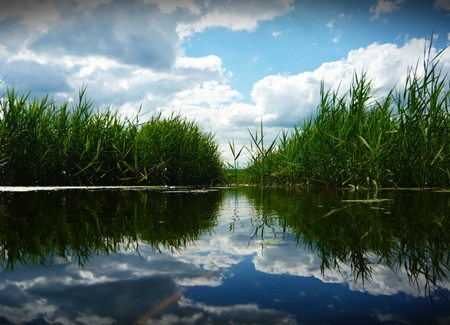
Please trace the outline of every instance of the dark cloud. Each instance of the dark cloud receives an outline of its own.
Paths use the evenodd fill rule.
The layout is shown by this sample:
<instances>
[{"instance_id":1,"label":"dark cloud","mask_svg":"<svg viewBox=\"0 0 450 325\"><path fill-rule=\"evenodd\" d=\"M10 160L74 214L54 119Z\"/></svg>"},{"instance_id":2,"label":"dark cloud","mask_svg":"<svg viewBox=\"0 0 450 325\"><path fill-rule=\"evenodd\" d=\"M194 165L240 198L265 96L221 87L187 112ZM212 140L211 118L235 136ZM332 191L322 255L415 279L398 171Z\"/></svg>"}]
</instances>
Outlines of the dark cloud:
<instances>
[{"instance_id":1,"label":"dark cloud","mask_svg":"<svg viewBox=\"0 0 450 325\"><path fill-rule=\"evenodd\" d=\"M28 293L45 298L49 305L56 305L59 307L54 316L56 317L60 316L70 319L76 319L80 312L90 315L95 315L101 317L109 317L115 320L117 324L131 324L154 308L159 304L177 292L177 288L175 284L169 277L160 276L135 280L126 280L80 286L67 286L59 284L56 286L49 285L39 288L34 288Z\"/></svg>"},{"instance_id":2,"label":"dark cloud","mask_svg":"<svg viewBox=\"0 0 450 325\"><path fill-rule=\"evenodd\" d=\"M160 14L155 7L137 3L118 0L107 4L102 4L89 11L83 11L69 7L65 7L59 20L52 25L48 32L37 39L30 45L30 49L42 53L52 53L57 52L79 56L100 56L116 60L121 63L160 70L169 69L174 64L178 48L178 37L175 31L175 21Z\"/></svg>"},{"instance_id":3,"label":"dark cloud","mask_svg":"<svg viewBox=\"0 0 450 325\"><path fill-rule=\"evenodd\" d=\"M45 65L32 61L17 60L9 63L3 62L0 67L0 76L8 86L12 86L17 90L25 92L31 91L35 94L45 94L51 91L54 92L61 92L74 91L67 81L67 75L57 69L59 68L49 65Z\"/></svg>"},{"instance_id":4,"label":"dark cloud","mask_svg":"<svg viewBox=\"0 0 450 325\"><path fill-rule=\"evenodd\" d=\"M4 45L10 50L16 50L20 48L23 44L29 35L30 31L28 27L22 24L22 18L18 16L10 16L0 21L0 44Z\"/></svg>"},{"instance_id":5,"label":"dark cloud","mask_svg":"<svg viewBox=\"0 0 450 325\"><path fill-rule=\"evenodd\" d=\"M16 286L11 284L5 284L3 290L0 290L0 306L4 306L17 307L21 305L27 298L25 294Z\"/></svg>"}]
</instances>

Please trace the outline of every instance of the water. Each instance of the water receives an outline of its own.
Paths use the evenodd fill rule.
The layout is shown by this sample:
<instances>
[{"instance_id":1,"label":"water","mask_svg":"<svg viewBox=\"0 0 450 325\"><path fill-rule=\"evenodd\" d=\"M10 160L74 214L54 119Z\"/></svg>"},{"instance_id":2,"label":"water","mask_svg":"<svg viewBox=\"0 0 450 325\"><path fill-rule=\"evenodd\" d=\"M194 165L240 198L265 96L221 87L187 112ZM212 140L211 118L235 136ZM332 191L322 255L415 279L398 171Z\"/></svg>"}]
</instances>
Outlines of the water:
<instances>
[{"instance_id":1,"label":"water","mask_svg":"<svg viewBox=\"0 0 450 325\"><path fill-rule=\"evenodd\" d=\"M0 191L0 324L283 324L450 324L449 279L450 271L450 194L445 192L393 191L367 192L295 190L264 190L256 188L224 189L191 193L129 190L80 190Z\"/></svg>"}]
</instances>

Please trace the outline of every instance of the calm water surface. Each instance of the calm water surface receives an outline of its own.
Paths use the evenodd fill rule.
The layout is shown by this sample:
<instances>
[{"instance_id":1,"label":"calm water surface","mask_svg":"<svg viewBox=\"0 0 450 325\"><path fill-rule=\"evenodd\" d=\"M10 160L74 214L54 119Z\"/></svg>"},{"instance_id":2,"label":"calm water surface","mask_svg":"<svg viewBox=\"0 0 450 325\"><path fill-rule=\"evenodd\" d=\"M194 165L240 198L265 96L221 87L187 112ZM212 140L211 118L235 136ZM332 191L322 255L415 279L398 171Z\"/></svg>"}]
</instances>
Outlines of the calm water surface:
<instances>
[{"instance_id":1,"label":"calm water surface","mask_svg":"<svg viewBox=\"0 0 450 325\"><path fill-rule=\"evenodd\" d=\"M450 216L450 194L445 192L393 191L374 192L274 190L251 188L241 188L192 193L143 191L95 191L81 190L20 192L0 191L0 324L295 324L450 324Z\"/></svg>"}]
</instances>

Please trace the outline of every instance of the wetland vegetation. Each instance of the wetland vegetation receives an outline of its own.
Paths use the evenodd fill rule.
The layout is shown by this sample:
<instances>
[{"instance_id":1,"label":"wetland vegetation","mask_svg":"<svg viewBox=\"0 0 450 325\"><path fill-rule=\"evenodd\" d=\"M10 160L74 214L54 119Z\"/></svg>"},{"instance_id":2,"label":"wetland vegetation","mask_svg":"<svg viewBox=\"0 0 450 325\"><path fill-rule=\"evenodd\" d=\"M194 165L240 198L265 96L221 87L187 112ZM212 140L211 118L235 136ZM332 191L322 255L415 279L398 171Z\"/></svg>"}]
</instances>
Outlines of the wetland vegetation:
<instances>
[{"instance_id":1,"label":"wetland vegetation","mask_svg":"<svg viewBox=\"0 0 450 325\"><path fill-rule=\"evenodd\" d=\"M366 73L355 74L349 89L345 91L326 89L322 84L317 112L308 118L297 123L288 131L284 129L273 141L266 141L262 120L255 132L249 130L250 144L237 148L233 140L228 142L234 160L223 163L216 136L203 130L200 125L176 113L164 118L159 113L141 124L138 117L128 120L115 112L94 110L92 102L86 99L85 89L80 90L78 98L70 106L68 102L57 104L47 96L41 99L30 99L30 93L21 96L13 89L7 89L0 99L0 185L7 186L59 185L213 185L225 182L236 184L243 183L268 186L312 185L318 187L395 188L400 187L441 188L450 186L450 92L448 75L443 72L439 59L446 49L431 57L432 44L425 52L423 63L409 69L403 89L396 87L380 98L376 97L377 92ZM237 162L243 151L249 152L250 160L244 168L239 168Z\"/></svg>"},{"instance_id":2,"label":"wetland vegetation","mask_svg":"<svg viewBox=\"0 0 450 325\"><path fill-rule=\"evenodd\" d=\"M30 93L21 96L9 88L0 99L0 184L4 186L57 185L200 185L209 185L218 182L222 174L222 167L216 136L211 133L204 132L198 124L175 114L163 119L160 113L144 123L139 123L138 116L133 120L123 118L110 110L102 111L93 111L92 102L86 99L85 89L81 90L77 101L71 106L67 101L59 105L47 97L29 100Z\"/></svg>"},{"instance_id":3,"label":"wetland vegetation","mask_svg":"<svg viewBox=\"0 0 450 325\"><path fill-rule=\"evenodd\" d=\"M316 186L331 187L415 187L425 188L450 186L450 83L447 74L443 72L439 60L444 50L431 58L431 46L425 54L423 65L418 64L410 69L403 89L398 87L389 91L387 95L381 98L376 98L376 90L366 73L354 74L350 89L343 93L338 90L325 90L323 84L320 93L321 98L316 114L294 125L292 131L283 130L277 139L265 144L263 122L255 132L250 132L250 145L246 146L252 158L247 168L239 172L240 178L237 182L267 185L301 185L308 184ZM237 148L233 148L232 153L239 152Z\"/></svg>"}]
</instances>

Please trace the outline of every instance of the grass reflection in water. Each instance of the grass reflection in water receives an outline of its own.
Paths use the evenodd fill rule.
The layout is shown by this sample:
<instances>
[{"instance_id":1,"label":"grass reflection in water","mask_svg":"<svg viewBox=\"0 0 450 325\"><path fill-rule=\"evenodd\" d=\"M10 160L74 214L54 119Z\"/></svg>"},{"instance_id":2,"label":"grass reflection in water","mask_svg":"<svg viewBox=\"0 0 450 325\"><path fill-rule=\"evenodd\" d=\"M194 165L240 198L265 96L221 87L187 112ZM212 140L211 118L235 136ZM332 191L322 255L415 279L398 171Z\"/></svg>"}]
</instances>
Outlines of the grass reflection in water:
<instances>
[{"instance_id":1,"label":"grass reflection in water","mask_svg":"<svg viewBox=\"0 0 450 325\"><path fill-rule=\"evenodd\" d=\"M379 266L387 266L395 272L402 270L407 273L410 283L430 297L433 292L438 291L438 287L447 284L450 280L450 227L449 208L450 198L448 194L422 191L403 191L371 193L369 192L329 191L270 189L251 187L242 190L253 203L256 209L253 221L253 238L261 237L263 241L279 227L283 232L283 238L289 234L294 235L297 245L316 252L321 259L321 271L323 275L327 269L340 272L345 264L350 267L355 281L369 282Z\"/></svg>"},{"instance_id":2,"label":"grass reflection in water","mask_svg":"<svg viewBox=\"0 0 450 325\"><path fill-rule=\"evenodd\" d=\"M108 254L131 249L139 251L139 243L149 244L156 252L163 248L174 251L184 248L209 231L216 224L217 212L221 198L221 192L210 192L199 195L193 195L172 193L168 194L143 192L111 191L57 191L49 192L0 193L0 260L3 269L13 269L16 265L31 264L49 265L58 260L77 260L81 267L94 255Z\"/></svg>"},{"instance_id":3,"label":"grass reflection in water","mask_svg":"<svg viewBox=\"0 0 450 325\"><path fill-rule=\"evenodd\" d=\"M77 191L9 193L0 193L0 262L6 271L22 264L36 264L49 265L59 260L75 260L83 267L92 256L134 249L139 253L141 243L147 244L155 251L165 250L174 252L194 244L200 237L213 232L225 196L245 196L249 201L253 210L250 221L250 240L261 240L262 246L283 246L286 240L295 240L298 247L313 252L320 257L322 275L328 270L341 272L344 266L350 269L355 282L361 281L363 285L375 275L379 267L386 266L396 272L407 272L410 283L429 296L441 286L449 283L450 265L450 246L449 193L399 191L374 193L366 192L294 190L249 187L236 189L236 193L220 191L199 194L116 191ZM230 219L230 232L234 231L241 220L237 214Z\"/></svg>"}]
</instances>

